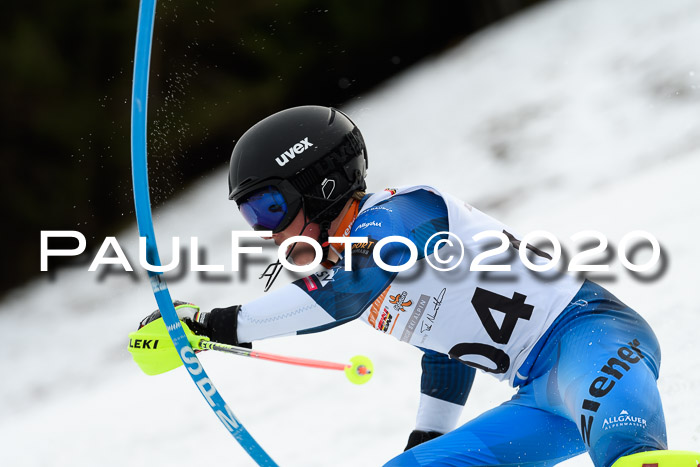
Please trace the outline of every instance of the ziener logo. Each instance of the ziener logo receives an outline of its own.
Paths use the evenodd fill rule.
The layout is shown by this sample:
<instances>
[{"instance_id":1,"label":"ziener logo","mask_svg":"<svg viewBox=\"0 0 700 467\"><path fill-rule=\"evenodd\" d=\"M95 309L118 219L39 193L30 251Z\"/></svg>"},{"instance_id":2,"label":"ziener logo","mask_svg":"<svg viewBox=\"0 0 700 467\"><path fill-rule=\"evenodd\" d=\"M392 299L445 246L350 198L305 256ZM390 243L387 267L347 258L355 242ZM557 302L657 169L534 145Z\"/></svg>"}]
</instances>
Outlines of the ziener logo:
<instances>
[{"instance_id":1,"label":"ziener logo","mask_svg":"<svg viewBox=\"0 0 700 467\"><path fill-rule=\"evenodd\" d=\"M275 159L279 166L284 166L290 159L294 159L296 155L303 153L307 149L314 145L308 141L308 136L291 147Z\"/></svg>"},{"instance_id":2,"label":"ziener logo","mask_svg":"<svg viewBox=\"0 0 700 467\"><path fill-rule=\"evenodd\" d=\"M635 365L645 358L639 347L641 343L636 339L632 339L627 345L618 348L617 357L611 357L599 371L600 375L591 382L588 392L592 399L584 399L581 407L584 412L581 415L581 433L583 441L590 446L591 432L595 415L608 394L625 376ZM607 429L621 417L624 418L630 415L623 411L619 416L610 418L605 420L603 427Z\"/></svg>"}]
</instances>

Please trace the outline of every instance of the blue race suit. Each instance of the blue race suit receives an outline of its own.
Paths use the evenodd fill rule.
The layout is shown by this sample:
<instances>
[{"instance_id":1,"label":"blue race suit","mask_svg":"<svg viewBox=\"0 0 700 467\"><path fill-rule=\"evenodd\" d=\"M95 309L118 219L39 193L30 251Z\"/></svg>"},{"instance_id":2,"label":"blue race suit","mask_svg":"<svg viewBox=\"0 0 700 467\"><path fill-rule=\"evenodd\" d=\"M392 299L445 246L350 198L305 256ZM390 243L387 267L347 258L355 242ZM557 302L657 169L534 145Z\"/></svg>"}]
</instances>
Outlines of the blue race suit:
<instances>
[{"instance_id":1,"label":"blue race suit","mask_svg":"<svg viewBox=\"0 0 700 467\"><path fill-rule=\"evenodd\" d=\"M639 315L597 284L553 271L533 273L516 254L520 243L516 232L470 206L431 187L419 186L386 191L365 197L349 236L364 238L352 244L351 260L344 259L331 269L304 278L243 306L238 319L238 341L251 341L275 336L316 332L359 318L377 330L424 350L421 400L415 428L449 433L399 455L387 466L456 466L501 465L547 466L588 450L596 466L608 466L625 454L666 447L665 422L656 384L660 359L659 345L649 326ZM475 367L520 389L510 401L453 430L473 382ZM378 264L374 254L377 243L390 236L403 236L416 246L415 265L406 271L390 271ZM384 244L378 258L388 266L404 265L412 256L407 245L396 241ZM449 250L453 236L463 245L466 261L440 271ZM548 263L547 255L533 248L528 258L535 266ZM501 238L501 246L485 243L484 238ZM485 267L487 271L475 271L474 264Z\"/></svg>"}]
</instances>

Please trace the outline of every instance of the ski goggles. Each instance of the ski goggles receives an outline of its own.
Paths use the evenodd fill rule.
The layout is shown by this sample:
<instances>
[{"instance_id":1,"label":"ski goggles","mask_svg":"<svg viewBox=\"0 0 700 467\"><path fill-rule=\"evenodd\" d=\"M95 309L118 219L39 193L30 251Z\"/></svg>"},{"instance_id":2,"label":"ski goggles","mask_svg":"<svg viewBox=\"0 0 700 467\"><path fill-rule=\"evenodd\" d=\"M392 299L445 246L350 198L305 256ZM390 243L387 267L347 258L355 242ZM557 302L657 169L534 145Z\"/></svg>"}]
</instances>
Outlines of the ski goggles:
<instances>
[{"instance_id":1,"label":"ski goggles","mask_svg":"<svg viewBox=\"0 0 700 467\"><path fill-rule=\"evenodd\" d=\"M299 208L290 207L281 191L276 186L267 186L253 192L247 196L238 204L239 210L246 221L254 230L269 230L277 233L285 229L291 222L296 215Z\"/></svg>"}]
</instances>

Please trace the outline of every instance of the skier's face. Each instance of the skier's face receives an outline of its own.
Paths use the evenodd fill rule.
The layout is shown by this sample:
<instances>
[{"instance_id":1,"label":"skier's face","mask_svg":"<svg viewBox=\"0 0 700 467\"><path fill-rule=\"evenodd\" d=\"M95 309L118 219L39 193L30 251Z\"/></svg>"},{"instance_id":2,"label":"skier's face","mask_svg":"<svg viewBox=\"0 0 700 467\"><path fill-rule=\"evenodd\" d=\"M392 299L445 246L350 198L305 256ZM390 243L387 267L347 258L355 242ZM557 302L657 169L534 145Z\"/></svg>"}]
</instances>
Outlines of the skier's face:
<instances>
[{"instance_id":1,"label":"skier's face","mask_svg":"<svg viewBox=\"0 0 700 467\"><path fill-rule=\"evenodd\" d=\"M301 209L297 215L287 228L280 232L274 233L271 237L278 246L287 239L292 237L301 235L309 238L317 242L320 234L320 228L318 224L314 223L309 224L302 232L305 221L304 211ZM295 246L289 259L296 265L302 266L310 264L315 258L315 251L313 247L307 243L299 242ZM285 254L289 254L290 245Z\"/></svg>"}]
</instances>

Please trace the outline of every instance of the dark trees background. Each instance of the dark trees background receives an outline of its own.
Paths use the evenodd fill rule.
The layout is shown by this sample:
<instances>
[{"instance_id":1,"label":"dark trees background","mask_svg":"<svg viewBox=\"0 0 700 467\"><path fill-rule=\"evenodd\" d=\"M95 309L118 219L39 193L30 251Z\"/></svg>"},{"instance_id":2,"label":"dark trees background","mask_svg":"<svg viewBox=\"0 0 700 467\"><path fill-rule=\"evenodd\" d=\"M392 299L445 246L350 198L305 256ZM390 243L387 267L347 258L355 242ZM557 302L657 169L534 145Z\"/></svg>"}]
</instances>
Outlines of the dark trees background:
<instances>
[{"instance_id":1,"label":"dark trees background","mask_svg":"<svg viewBox=\"0 0 700 467\"><path fill-rule=\"evenodd\" d=\"M149 107L149 157L153 203L157 205L228 161L235 139L258 119L285 107L304 104L338 105L361 96L378 83L430 54L438 53L487 25L535 3L540 0L406 0L399 2L321 0L283 0L271 1L171 0L158 3L151 69ZM107 0L36 1L8 3L0 23L0 93L2 132L0 165L2 169L2 278L0 294L39 273L39 236L41 230L79 230L88 238L88 249L97 248L106 237L133 220L129 144L131 76L138 3ZM61 261L50 261L51 269ZM70 241L62 247L75 247Z\"/></svg>"}]
</instances>

